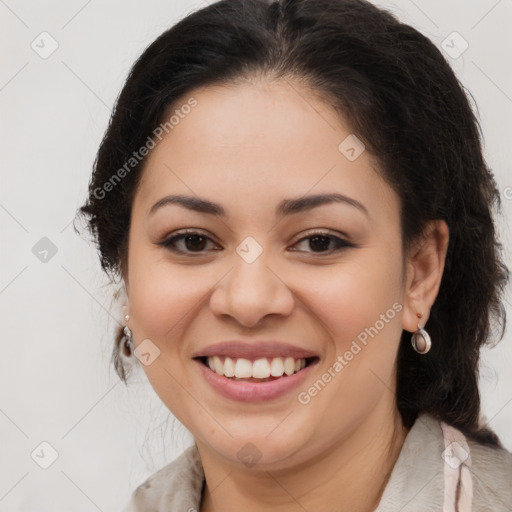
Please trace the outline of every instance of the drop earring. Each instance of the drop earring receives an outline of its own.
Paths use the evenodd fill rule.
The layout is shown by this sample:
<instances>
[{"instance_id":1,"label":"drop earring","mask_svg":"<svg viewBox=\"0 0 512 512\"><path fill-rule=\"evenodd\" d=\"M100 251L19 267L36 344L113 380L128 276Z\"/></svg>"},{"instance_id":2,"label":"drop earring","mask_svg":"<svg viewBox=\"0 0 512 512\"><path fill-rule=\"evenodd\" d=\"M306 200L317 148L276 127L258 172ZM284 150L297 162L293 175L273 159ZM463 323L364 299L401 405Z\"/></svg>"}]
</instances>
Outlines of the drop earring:
<instances>
[{"instance_id":1,"label":"drop earring","mask_svg":"<svg viewBox=\"0 0 512 512\"><path fill-rule=\"evenodd\" d=\"M420 327L420 325L418 322L418 329L412 335L411 341L413 348L416 352L420 354L424 354L428 353L431 348L432 344L430 336L424 328ZM423 315L421 313L417 313L418 319L421 319Z\"/></svg>"},{"instance_id":2,"label":"drop earring","mask_svg":"<svg viewBox=\"0 0 512 512\"><path fill-rule=\"evenodd\" d=\"M132 332L129 327L125 324L123 331L124 331L124 335L121 340L120 347L123 355L127 357L131 357L133 353L134 346L133 341L133 337ZM126 323L127 324L129 318L129 314L126 314L124 318Z\"/></svg>"}]
</instances>

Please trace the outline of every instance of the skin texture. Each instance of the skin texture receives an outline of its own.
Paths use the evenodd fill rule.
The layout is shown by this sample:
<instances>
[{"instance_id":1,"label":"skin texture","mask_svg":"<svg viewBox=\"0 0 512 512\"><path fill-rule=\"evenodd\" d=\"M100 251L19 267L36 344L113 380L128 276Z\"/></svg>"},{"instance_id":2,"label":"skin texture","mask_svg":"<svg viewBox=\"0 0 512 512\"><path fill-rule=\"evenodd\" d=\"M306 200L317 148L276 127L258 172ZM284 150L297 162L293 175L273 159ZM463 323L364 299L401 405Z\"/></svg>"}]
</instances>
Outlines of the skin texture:
<instances>
[{"instance_id":1,"label":"skin texture","mask_svg":"<svg viewBox=\"0 0 512 512\"><path fill-rule=\"evenodd\" d=\"M159 397L193 435L205 469L206 484L201 511L260 510L371 511L376 507L406 435L395 404L395 359L402 330L416 331L419 312L424 326L440 285L448 241L448 229L444 221L433 222L424 240L402 255L398 196L377 172L378 162L367 150L351 162L337 148L352 131L339 116L308 90L286 80L274 82L254 81L231 86L196 89L191 94L199 103L150 153L133 203L125 281L135 346L149 338L161 353L144 371ZM284 341L317 352L319 361L303 385L282 397L263 403L240 403L218 395L203 378L191 354L214 343L231 339ZM308 404L301 404L296 397L324 374L365 328L372 326L396 303L400 310ZM284 217L276 217L275 208L282 199L335 191L363 203L368 215L348 204L334 203ZM178 205L167 205L148 215L151 206L168 194L198 196L224 206L226 218L191 211ZM188 254L179 255L157 243L186 228L194 228L210 239L196 246L178 240L177 247ZM338 251L317 249L307 237L320 230L355 245ZM250 265L235 250L250 235L264 250ZM242 464L236 453L250 441L262 456L252 468Z\"/></svg>"}]
</instances>

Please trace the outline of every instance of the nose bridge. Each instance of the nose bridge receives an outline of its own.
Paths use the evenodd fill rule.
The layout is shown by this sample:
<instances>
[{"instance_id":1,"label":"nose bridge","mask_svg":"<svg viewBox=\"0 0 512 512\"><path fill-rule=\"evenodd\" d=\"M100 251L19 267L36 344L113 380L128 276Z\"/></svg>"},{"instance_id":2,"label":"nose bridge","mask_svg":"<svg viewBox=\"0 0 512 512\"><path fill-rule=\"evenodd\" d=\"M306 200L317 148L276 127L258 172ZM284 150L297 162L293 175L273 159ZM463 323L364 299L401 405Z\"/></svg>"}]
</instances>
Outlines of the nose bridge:
<instances>
[{"instance_id":1,"label":"nose bridge","mask_svg":"<svg viewBox=\"0 0 512 512\"><path fill-rule=\"evenodd\" d=\"M216 314L233 316L239 323L249 326L256 324L263 317L270 314L288 315L292 311L294 302L292 293L288 287L272 268L272 261L269 251L265 250L253 237L248 237L239 244L233 257L233 269L219 282L210 299L210 307Z\"/></svg>"}]
</instances>

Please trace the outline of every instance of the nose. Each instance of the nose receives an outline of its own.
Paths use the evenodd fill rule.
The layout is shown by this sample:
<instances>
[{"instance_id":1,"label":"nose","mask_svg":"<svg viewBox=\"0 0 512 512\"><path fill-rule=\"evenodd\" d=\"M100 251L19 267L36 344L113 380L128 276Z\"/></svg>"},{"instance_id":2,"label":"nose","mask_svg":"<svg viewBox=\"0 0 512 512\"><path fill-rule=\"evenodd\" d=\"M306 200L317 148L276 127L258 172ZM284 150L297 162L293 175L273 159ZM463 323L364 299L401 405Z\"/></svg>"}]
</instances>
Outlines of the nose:
<instances>
[{"instance_id":1,"label":"nose","mask_svg":"<svg viewBox=\"0 0 512 512\"><path fill-rule=\"evenodd\" d=\"M287 316L292 313L295 302L293 294L278 271L270 267L266 258L262 255L254 261L250 263L235 255L233 267L218 283L210 297L210 307L214 314L221 316L229 316L245 327L254 327L265 317L269 315L276 315Z\"/></svg>"}]
</instances>

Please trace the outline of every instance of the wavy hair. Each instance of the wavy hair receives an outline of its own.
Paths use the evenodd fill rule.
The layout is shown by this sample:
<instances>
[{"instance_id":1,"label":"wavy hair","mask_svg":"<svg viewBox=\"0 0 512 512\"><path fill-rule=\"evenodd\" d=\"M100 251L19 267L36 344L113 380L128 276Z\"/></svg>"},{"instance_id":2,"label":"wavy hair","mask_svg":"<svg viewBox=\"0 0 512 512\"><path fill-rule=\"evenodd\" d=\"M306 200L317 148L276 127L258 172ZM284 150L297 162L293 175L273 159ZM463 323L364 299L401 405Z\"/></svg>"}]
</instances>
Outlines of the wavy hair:
<instances>
[{"instance_id":1,"label":"wavy hair","mask_svg":"<svg viewBox=\"0 0 512 512\"><path fill-rule=\"evenodd\" d=\"M500 213L501 203L496 183L483 158L481 129L462 85L435 44L412 27L399 21L393 14L363 0L222 0L190 14L163 33L136 60L121 91L95 160L86 203L80 208L100 253L101 267L110 277L122 274L127 262L127 245L132 201L146 160L142 159L108 192L106 200L98 192L144 143L176 103L197 87L240 82L256 76L271 80L288 77L301 82L341 114L368 149L377 158L383 178L393 187L400 199L402 240L404 249L423 233L429 220L445 219L451 233L441 286L429 318L428 329L435 342L428 355L419 355L411 348L409 332L403 331L397 358L397 405L404 424L410 428L420 413L429 413L464 432L467 436L487 445L502 446L494 432L480 423L480 398L478 382L480 347L491 342L491 334L503 337L506 320L501 296L508 279L508 270L501 258L494 213ZM112 359L120 378L126 383L126 368L118 352L123 331L118 329Z\"/></svg>"}]
</instances>

